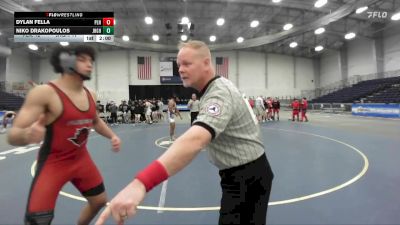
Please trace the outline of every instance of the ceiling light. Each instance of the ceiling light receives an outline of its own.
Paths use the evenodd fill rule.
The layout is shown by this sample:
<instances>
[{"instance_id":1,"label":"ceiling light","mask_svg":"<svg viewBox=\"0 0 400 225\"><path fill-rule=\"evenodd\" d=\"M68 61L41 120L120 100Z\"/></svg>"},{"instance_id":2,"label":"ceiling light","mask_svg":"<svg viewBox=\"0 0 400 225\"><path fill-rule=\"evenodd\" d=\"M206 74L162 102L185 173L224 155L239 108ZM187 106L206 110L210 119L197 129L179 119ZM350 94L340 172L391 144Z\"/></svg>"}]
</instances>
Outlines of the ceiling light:
<instances>
[{"instance_id":1,"label":"ceiling light","mask_svg":"<svg viewBox=\"0 0 400 225\"><path fill-rule=\"evenodd\" d=\"M285 30L289 30L294 26L292 24L288 23L289 24L285 24L283 28Z\"/></svg>"},{"instance_id":2,"label":"ceiling light","mask_svg":"<svg viewBox=\"0 0 400 225\"><path fill-rule=\"evenodd\" d=\"M314 7L319 8L325 5L328 1L326 0L317 0L314 5Z\"/></svg>"},{"instance_id":3,"label":"ceiling light","mask_svg":"<svg viewBox=\"0 0 400 225\"><path fill-rule=\"evenodd\" d=\"M400 12L396 12L398 13L393 14L391 18L391 20L396 20L394 21L400 20Z\"/></svg>"},{"instance_id":4,"label":"ceiling light","mask_svg":"<svg viewBox=\"0 0 400 225\"><path fill-rule=\"evenodd\" d=\"M344 37L346 38L344 39L350 40L348 39L352 39L357 35L353 32L351 32L347 33Z\"/></svg>"},{"instance_id":5,"label":"ceiling light","mask_svg":"<svg viewBox=\"0 0 400 225\"><path fill-rule=\"evenodd\" d=\"M150 25L151 23L152 25L153 21L152 17L148 16L146 16L145 19L145 23Z\"/></svg>"},{"instance_id":6,"label":"ceiling light","mask_svg":"<svg viewBox=\"0 0 400 225\"><path fill-rule=\"evenodd\" d=\"M60 45L63 46L68 46L69 44L69 42L60 42Z\"/></svg>"},{"instance_id":7,"label":"ceiling light","mask_svg":"<svg viewBox=\"0 0 400 225\"><path fill-rule=\"evenodd\" d=\"M324 48L324 47L320 45L315 47L315 51L317 51L318 52L323 50Z\"/></svg>"},{"instance_id":8,"label":"ceiling light","mask_svg":"<svg viewBox=\"0 0 400 225\"><path fill-rule=\"evenodd\" d=\"M294 48L298 46L298 43L296 42L291 42L289 46L292 48Z\"/></svg>"},{"instance_id":9,"label":"ceiling light","mask_svg":"<svg viewBox=\"0 0 400 225\"><path fill-rule=\"evenodd\" d=\"M322 26L321 28L316 29L314 33L318 35L319 34L321 34L325 32L325 30Z\"/></svg>"},{"instance_id":10,"label":"ceiling light","mask_svg":"<svg viewBox=\"0 0 400 225\"><path fill-rule=\"evenodd\" d=\"M127 42L127 41L131 40L130 39L128 35L123 35L122 38L122 40Z\"/></svg>"},{"instance_id":11,"label":"ceiling light","mask_svg":"<svg viewBox=\"0 0 400 225\"><path fill-rule=\"evenodd\" d=\"M181 39L182 41L186 41L188 38L188 36L184 34L182 36L181 34Z\"/></svg>"},{"instance_id":12,"label":"ceiling light","mask_svg":"<svg viewBox=\"0 0 400 225\"><path fill-rule=\"evenodd\" d=\"M183 24L188 24L190 22L188 17L182 17L181 22Z\"/></svg>"},{"instance_id":13,"label":"ceiling light","mask_svg":"<svg viewBox=\"0 0 400 225\"><path fill-rule=\"evenodd\" d=\"M259 21L258 20L254 20L250 23L250 27L254 28L258 26L259 25Z\"/></svg>"},{"instance_id":14,"label":"ceiling light","mask_svg":"<svg viewBox=\"0 0 400 225\"><path fill-rule=\"evenodd\" d=\"M244 40L244 38L242 37L238 37L237 40L238 43L242 43Z\"/></svg>"},{"instance_id":15,"label":"ceiling light","mask_svg":"<svg viewBox=\"0 0 400 225\"><path fill-rule=\"evenodd\" d=\"M217 19L216 23L218 26L222 26L225 22L224 18L220 18L218 19Z\"/></svg>"},{"instance_id":16,"label":"ceiling light","mask_svg":"<svg viewBox=\"0 0 400 225\"><path fill-rule=\"evenodd\" d=\"M152 36L152 38L154 41L158 41L159 40L159 36L155 34Z\"/></svg>"},{"instance_id":17,"label":"ceiling light","mask_svg":"<svg viewBox=\"0 0 400 225\"><path fill-rule=\"evenodd\" d=\"M363 12L368 9L368 6L363 6L365 7L361 7L356 10L356 14L359 14Z\"/></svg>"},{"instance_id":18,"label":"ceiling light","mask_svg":"<svg viewBox=\"0 0 400 225\"><path fill-rule=\"evenodd\" d=\"M272 0L273 3L277 3L281 2L281 0Z\"/></svg>"},{"instance_id":19,"label":"ceiling light","mask_svg":"<svg viewBox=\"0 0 400 225\"><path fill-rule=\"evenodd\" d=\"M38 46L34 44L30 44L29 43L28 48L35 51L38 50Z\"/></svg>"},{"instance_id":20,"label":"ceiling light","mask_svg":"<svg viewBox=\"0 0 400 225\"><path fill-rule=\"evenodd\" d=\"M211 35L209 39L211 42L215 42L216 40L216 36L212 35L212 37Z\"/></svg>"}]
</instances>

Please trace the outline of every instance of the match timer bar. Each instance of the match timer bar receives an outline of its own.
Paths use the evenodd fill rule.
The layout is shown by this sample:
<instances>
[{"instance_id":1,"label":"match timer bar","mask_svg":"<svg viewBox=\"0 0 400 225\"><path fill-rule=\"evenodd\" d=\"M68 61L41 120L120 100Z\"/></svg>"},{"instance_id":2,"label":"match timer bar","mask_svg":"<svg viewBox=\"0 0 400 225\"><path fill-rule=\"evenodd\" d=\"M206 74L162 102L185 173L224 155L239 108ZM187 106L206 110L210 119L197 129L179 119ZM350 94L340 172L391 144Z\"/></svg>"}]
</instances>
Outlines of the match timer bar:
<instances>
[{"instance_id":1,"label":"match timer bar","mask_svg":"<svg viewBox=\"0 0 400 225\"><path fill-rule=\"evenodd\" d=\"M113 42L114 40L114 36L112 35L14 35L14 41L17 42Z\"/></svg>"}]
</instances>

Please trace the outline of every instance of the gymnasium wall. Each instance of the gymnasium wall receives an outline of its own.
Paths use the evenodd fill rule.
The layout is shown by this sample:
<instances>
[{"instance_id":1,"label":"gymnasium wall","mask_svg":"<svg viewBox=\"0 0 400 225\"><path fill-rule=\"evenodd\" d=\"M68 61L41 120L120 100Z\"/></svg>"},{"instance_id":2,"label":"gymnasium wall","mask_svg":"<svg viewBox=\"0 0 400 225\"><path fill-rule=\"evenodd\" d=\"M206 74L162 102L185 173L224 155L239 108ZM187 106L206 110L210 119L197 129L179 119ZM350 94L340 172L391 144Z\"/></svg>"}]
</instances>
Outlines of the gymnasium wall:
<instances>
[{"instance_id":1,"label":"gymnasium wall","mask_svg":"<svg viewBox=\"0 0 400 225\"><path fill-rule=\"evenodd\" d=\"M339 51L333 50L324 50L324 52L321 57L320 64L320 87L323 87L333 83L342 79L341 77L340 68L340 56Z\"/></svg>"},{"instance_id":2,"label":"gymnasium wall","mask_svg":"<svg viewBox=\"0 0 400 225\"><path fill-rule=\"evenodd\" d=\"M230 51L228 52L213 52L213 63L215 64L215 57L229 57L229 79L233 81L239 88L249 96L256 95L274 96L299 95L301 90L306 89L313 89L314 85L313 81L314 73L311 59L301 58L289 56L240 51ZM128 89L128 85L160 85L159 70L159 58L166 56L176 56L176 54L149 52L141 52L130 50L120 50L116 51L99 52L97 57L93 74L93 79L87 83L88 87L97 91L99 97L106 100L111 99L127 99L129 95ZM152 60L152 80L139 80L137 74L137 56L151 56ZM47 59L41 59L40 66L39 80L44 82L55 78L59 75L55 75Z\"/></svg>"},{"instance_id":3,"label":"gymnasium wall","mask_svg":"<svg viewBox=\"0 0 400 225\"><path fill-rule=\"evenodd\" d=\"M324 50L321 56L321 64L320 87L324 87L339 81L346 77L342 73L342 66L345 66L345 71L347 68L347 78L350 79L355 76L370 76L376 73L400 70L400 29L398 26L394 26L389 29L386 29L382 35L381 33L381 41L378 34L376 39L371 39L364 37L358 37L353 40L346 41L345 45L347 57L346 65L341 65L340 52L336 50Z\"/></svg>"},{"instance_id":4,"label":"gymnasium wall","mask_svg":"<svg viewBox=\"0 0 400 225\"><path fill-rule=\"evenodd\" d=\"M30 60L29 53L21 49L14 49L13 48L12 53L9 57L7 57L6 75L5 77L7 82L17 82L26 81L30 80L32 76L31 69L31 64Z\"/></svg>"},{"instance_id":5,"label":"gymnasium wall","mask_svg":"<svg viewBox=\"0 0 400 225\"><path fill-rule=\"evenodd\" d=\"M360 37L352 40L348 42L347 56L348 58L348 74L349 78L356 75L364 75L373 73L377 73L376 55L375 48L374 40L372 40Z\"/></svg>"},{"instance_id":6,"label":"gymnasium wall","mask_svg":"<svg viewBox=\"0 0 400 225\"><path fill-rule=\"evenodd\" d=\"M397 26L393 26L389 29L387 29L384 33L384 42L383 46L384 58L384 71L387 71L400 70L400 28L397 24Z\"/></svg>"},{"instance_id":7,"label":"gymnasium wall","mask_svg":"<svg viewBox=\"0 0 400 225\"><path fill-rule=\"evenodd\" d=\"M5 81L6 79L6 66L7 58L4 56L0 56L0 81Z\"/></svg>"},{"instance_id":8,"label":"gymnasium wall","mask_svg":"<svg viewBox=\"0 0 400 225\"><path fill-rule=\"evenodd\" d=\"M240 90L244 92L249 96L255 96L259 95L268 96L296 96L300 95L301 90L315 88L314 80L315 72L313 68L313 60L311 59L275 54L269 54L245 51L231 51L229 52L217 52L213 53L213 57L229 57L229 78L238 86Z\"/></svg>"},{"instance_id":9,"label":"gymnasium wall","mask_svg":"<svg viewBox=\"0 0 400 225\"><path fill-rule=\"evenodd\" d=\"M269 54L246 51L236 51L212 52L214 65L216 57L229 57L229 79L238 86L240 90L251 96L261 95L268 96L299 96L302 90L311 90L316 88L319 82L319 87L323 87L346 78L351 78L356 75L365 76L377 72L379 68L377 49L380 45L374 40L370 40L359 36L354 40L346 42L347 49L341 51L325 49L320 58L319 71L315 71L313 64L313 59L274 54ZM160 85L159 70L159 57L176 56L176 54L138 51L132 50L99 51L93 73L93 79L85 83L89 88L96 91L101 99L107 100L112 99L116 100L127 99L129 95L128 85ZM52 71L48 58L40 58L21 49L13 49L12 55L0 61L0 81L3 77L8 82L16 82L27 81L32 79L38 82L46 82L59 76ZM386 30L380 44L384 60L380 59L384 71L400 70L400 64L400 28ZM137 56L152 56L152 80L139 80L137 74ZM1 61L5 62L6 68L2 70ZM346 54L346 62L340 59Z\"/></svg>"}]
</instances>

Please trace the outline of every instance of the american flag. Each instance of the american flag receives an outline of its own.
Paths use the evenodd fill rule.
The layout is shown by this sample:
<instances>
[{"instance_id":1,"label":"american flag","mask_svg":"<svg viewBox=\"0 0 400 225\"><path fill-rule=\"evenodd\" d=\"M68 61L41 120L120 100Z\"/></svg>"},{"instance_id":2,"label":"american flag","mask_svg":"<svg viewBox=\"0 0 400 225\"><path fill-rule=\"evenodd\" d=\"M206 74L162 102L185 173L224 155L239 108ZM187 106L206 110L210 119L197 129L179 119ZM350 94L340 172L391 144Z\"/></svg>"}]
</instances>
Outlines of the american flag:
<instances>
[{"instance_id":1,"label":"american flag","mask_svg":"<svg viewBox=\"0 0 400 225\"><path fill-rule=\"evenodd\" d=\"M151 80L151 56L145 56L143 57L139 56L138 58L137 56L138 72L138 79L141 80Z\"/></svg>"},{"instance_id":2,"label":"american flag","mask_svg":"<svg viewBox=\"0 0 400 225\"><path fill-rule=\"evenodd\" d=\"M218 75L222 76L226 78L228 78L228 74L229 62L228 57L216 57L216 75Z\"/></svg>"}]
</instances>

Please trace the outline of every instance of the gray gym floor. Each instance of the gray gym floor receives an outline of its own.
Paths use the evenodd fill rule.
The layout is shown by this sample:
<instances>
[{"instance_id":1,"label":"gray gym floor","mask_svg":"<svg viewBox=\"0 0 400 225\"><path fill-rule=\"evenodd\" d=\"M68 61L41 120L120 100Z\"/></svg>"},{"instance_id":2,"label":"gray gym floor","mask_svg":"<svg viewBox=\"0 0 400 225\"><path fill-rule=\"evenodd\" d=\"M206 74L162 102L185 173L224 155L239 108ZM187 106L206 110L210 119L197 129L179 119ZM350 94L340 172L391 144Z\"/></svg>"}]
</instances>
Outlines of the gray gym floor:
<instances>
[{"instance_id":1,"label":"gray gym floor","mask_svg":"<svg viewBox=\"0 0 400 225\"><path fill-rule=\"evenodd\" d=\"M400 120L390 119L356 117L348 115L309 113L309 123L288 122L289 112L281 112L281 120L261 124L261 131L267 154L275 174L267 220L268 224L400 224L400 196L398 192L400 184L400 138ZM150 192L143 203L136 217L126 222L126 224L218 224L218 208L221 194L217 169L208 162L207 155L204 150L187 168ZM105 184L109 197L113 196L131 180L136 172L158 157L168 145L168 124L165 122L157 124L122 125L111 127L123 140L121 153L112 153L108 140L93 132L90 137L88 147L105 180ZM32 177L31 171L34 166L38 146L30 146L18 148L8 145L4 133L0 138L0 178L1 182L0 201L0 224L22 224L27 197ZM68 183L64 188L57 202L54 224L75 224L83 203L78 192ZM188 117L185 113L184 121L178 121L177 134L182 134L189 126Z\"/></svg>"}]
</instances>

